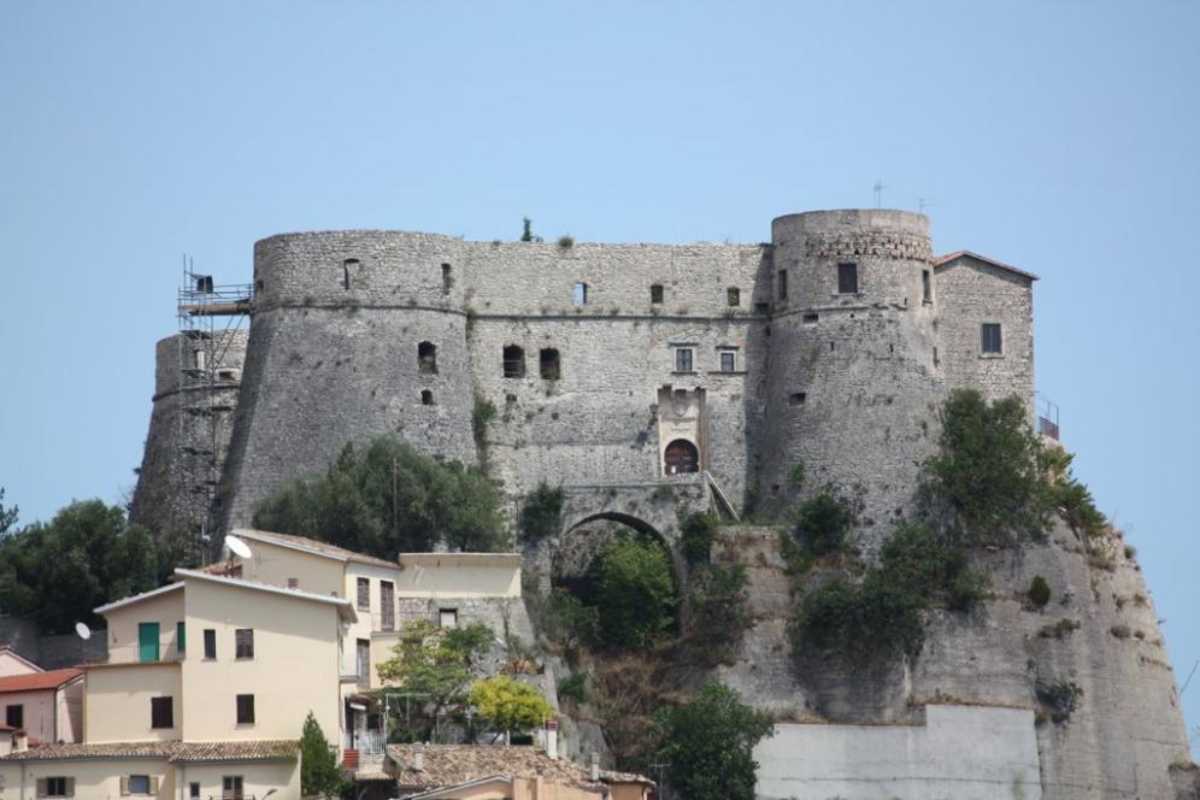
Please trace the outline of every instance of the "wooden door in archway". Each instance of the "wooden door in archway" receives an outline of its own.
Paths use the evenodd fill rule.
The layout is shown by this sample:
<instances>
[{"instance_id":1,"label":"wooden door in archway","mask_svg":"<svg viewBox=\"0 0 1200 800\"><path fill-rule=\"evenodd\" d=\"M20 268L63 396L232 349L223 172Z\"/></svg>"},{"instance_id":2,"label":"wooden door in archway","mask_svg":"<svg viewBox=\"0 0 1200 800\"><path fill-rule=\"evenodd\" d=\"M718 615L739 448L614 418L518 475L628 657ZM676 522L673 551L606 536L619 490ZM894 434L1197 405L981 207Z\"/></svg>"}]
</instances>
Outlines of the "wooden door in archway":
<instances>
[{"instance_id":1,"label":"wooden door in archway","mask_svg":"<svg viewBox=\"0 0 1200 800\"><path fill-rule=\"evenodd\" d=\"M673 475L687 473L694 473L699 471L699 454L695 445L685 439L678 439L669 443L665 451L664 458L666 475Z\"/></svg>"}]
</instances>

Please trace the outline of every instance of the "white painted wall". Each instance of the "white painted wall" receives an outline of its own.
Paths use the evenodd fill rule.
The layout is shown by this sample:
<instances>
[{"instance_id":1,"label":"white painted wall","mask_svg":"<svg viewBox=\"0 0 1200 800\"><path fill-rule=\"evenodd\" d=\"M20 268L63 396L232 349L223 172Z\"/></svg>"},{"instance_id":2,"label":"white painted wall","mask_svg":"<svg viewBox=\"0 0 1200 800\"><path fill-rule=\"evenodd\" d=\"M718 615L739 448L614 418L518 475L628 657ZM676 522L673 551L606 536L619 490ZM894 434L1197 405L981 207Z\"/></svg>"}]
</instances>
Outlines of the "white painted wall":
<instances>
[{"instance_id":1,"label":"white painted wall","mask_svg":"<svg viewBox=\"0 0 1200 800\"><path fill-rule=\"evenodd\" d=\"M756 794L760 800L1026 800L1041 800L1042 795L1034 716L1031 710L988 707L931 705L926 707L926 724L916 726L800 724L777 724L774 737L762 740L753 752L759 764Z\"/></svg>"}]
</instances>

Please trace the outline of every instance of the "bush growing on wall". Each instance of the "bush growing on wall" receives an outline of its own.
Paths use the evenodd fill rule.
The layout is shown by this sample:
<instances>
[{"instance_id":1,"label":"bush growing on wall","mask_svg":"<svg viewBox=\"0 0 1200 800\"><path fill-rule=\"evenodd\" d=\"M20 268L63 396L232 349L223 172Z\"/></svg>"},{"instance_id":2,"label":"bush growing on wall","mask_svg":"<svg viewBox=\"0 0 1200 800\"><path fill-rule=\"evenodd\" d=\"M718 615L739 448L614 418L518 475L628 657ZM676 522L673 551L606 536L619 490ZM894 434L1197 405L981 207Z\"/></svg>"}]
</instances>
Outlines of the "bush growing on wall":
<instances>
[{"instance_id":1,"label":"bush growing on wall","mask_svg":"<svg viewBox=\"0 0 1200 800\"><path fill-rule=\"evenodd\" d=\"M691 661L711 666L723 663L732 663L737 656L737 648L745 631L753 624L746 591L748 583L745 567L740 564L725 565L713 564L697 567L691 574L688 586L688 603L691 611L686 641Z\"/></svg>"},{"instance_id":2,"label":"bush growing on wall","mask_svg":"<svg viewBox=\"0 0 1200 800\"><path fill-rule=\"evenodd\" d=\"M596 575L596 605L599 609L601 638L606 645L616 648L637 648L650 646L660 640L674 626L677 603L676 591L669 560L664 550L656 541L634 537L616 539L607 546L594 563Z\"/></svg>"},{"instance_id":3,"label":"bush growing on wall","mask_svg":"<svg viewBox=\"0 0 1200 800\"><path fill-rule=\"evenodd\" d=\"M1032 605L1038 609L1042 609L1047 605L1051 598L1051 590L1049 585L1045 578L1040 575L1036 575L1032 580L1027 594Z\"/></svg>"},{"instance_id":4,"label":"bush growing on wall","mask_svg":"<svg viewBox=\"0 0 1200 800\"><path fill-rule=\"evenodd\" d=\"M518 521L522 539L527 542L534 543L557 533L561 526L561 519L565 496L561 487L551 487L542 481L534 490L526 496Z\"/></svg>"},{"instance_id":5,"label":"bush growing on wall","mask_svg":"<svg viewBox=\"0 0 1200 800\"><path fill-rule=\"evenodd\" d=\"M712 545L715 537L718 524L718 520L715 515L703 513L693 513L683 520L681 527L681 546L685 560L691 566L707 564L710 559Z\"/></svg>"},{"instance_id":6,"label":"bush growing on wall","mask_svg":"<svg viewBox=\"0 0 1200 800\"><path fill-rule=\"evenodd\" d=\"M855 515L851 504L830 486L798 507L794 534L799 544L811 555L820 556L839 551L843 548L847 534L855 523Z\"/></svg>"}]
</instances>

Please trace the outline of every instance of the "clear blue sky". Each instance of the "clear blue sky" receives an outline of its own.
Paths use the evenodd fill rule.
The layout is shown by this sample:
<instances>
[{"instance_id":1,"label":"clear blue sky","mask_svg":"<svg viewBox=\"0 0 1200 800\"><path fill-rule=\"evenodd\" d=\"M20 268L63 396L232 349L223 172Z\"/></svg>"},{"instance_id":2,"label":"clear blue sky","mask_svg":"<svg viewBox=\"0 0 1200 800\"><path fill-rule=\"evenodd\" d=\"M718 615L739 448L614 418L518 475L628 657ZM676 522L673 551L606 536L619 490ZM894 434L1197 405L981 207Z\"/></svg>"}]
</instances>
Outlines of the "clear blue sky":
<instances>
[{"instance_id":1,"label":"clear blue sky","mask_svg":"<svg viewBox=\"0 0 1200 800\"><path fill-rule=\"evenodd\" d=\"M379 227L425 230L485 240L517 237L524 214L543 235L602 241L767 240L771 217L792 211L873 205L872 183L884 180L884 205L911 209L927 197L938 251L971 248L1042 275L1036 290L1038 386L1061 405L1064 440L1078 453L1077 470L1138 548L1181 682L1200 655L1195 511L1200 325L1193 305L1200 292L1195 250L1200 206L1200 5L1194 2L882 3L415 3L9 2L0 7L0 286L0 483L29 523L74 498L116 499L133 484L151 406L154 341L172 331L181 251L224 281L249 281L252 241L272 233L312 228ZM1200 725L1200 684L1185 694L1190 726Z\"/></svg>"}]
</instances>

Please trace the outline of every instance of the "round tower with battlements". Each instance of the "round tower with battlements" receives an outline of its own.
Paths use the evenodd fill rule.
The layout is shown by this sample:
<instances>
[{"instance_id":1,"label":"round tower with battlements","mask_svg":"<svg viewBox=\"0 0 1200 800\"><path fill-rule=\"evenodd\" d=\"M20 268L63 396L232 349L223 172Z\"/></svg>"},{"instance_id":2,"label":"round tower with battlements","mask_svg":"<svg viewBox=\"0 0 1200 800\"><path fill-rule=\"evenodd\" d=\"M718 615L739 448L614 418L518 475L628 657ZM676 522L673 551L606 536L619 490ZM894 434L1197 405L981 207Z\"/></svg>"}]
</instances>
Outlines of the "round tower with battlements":
<instances>
[{"instance_id":1,"label":"round tower with battlements","mask_svg":"<svg viewBox=\"0 0 1200 800\"><path fill-rule=\"evenodd\" d=\"M859 529L868 550L876 548L887 531L886 523L904 515L910 507L919 464L933 449L938 405L945 391L938 363L929 223L925 215L893 210L810 211L773 220L774 267L767 412L770 445L764 449L760 490L767 505L789 503L831 485L860 494L864 503Z\"/></svg>"}]
</instances>

